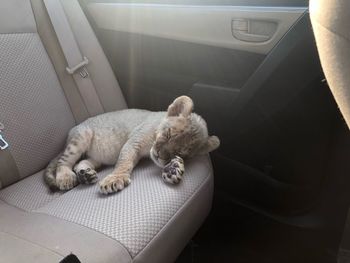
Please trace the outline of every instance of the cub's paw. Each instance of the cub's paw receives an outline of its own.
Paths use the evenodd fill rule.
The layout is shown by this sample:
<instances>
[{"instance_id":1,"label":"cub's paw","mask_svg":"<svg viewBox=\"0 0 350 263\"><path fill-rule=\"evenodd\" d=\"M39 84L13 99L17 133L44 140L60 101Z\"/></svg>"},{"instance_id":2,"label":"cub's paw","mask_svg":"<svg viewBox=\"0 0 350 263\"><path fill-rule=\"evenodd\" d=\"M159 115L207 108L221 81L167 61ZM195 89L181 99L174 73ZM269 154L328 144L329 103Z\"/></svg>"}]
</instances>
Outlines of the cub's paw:
<instances>
[{"instance_id":1,"label":"cub's paw","mask_svg":"<svg viewBox=\"0 0 350 263\"><path fill-rule=\"evenodd\" d=\"M110 174L100 181L99 185L100 189L100 192L104 194L108 194L123 190L126 186L128 186L131 182L130 176L126 174L124 175L118 175Z\"/></svg>"},{"instance_id":2,"label":"cub's paw","mask_svg":"<svg viewBox=\"0 0 350 263\"><path fill-rule=\"evenodd\" d=\"M162 173L162 177L164 182L173 184L177 184L181 181L185 170L184 166L184 162L182 158L178 156L177 156L171 160L163 169Z\"/></svg>"},{"instance_id":3,"label":"cub's paw","mask_svg":"<svg viewBox=\"0 0 350 263\"><path fill-rule=\"evenodd\" d=\"M88 168L82 169L78 169L74 168L75 172L78 178L79 183L84 184L93 184L97 182L98 180L97 173L94 169Z\"/></svg>"},{"instance_id":4,"label":"cub's paw","mask_svg":"<svg viewBox=\"0 0 350 263\"><path fill-rule=\"evenodd\" d=\"M57 186L60 190L67 190L71 189L77 185L78 183L77 177L76 175L70 168L66 167L59 167L57 170L56 176L56 180Z\"/></svg>"}]
</instances>

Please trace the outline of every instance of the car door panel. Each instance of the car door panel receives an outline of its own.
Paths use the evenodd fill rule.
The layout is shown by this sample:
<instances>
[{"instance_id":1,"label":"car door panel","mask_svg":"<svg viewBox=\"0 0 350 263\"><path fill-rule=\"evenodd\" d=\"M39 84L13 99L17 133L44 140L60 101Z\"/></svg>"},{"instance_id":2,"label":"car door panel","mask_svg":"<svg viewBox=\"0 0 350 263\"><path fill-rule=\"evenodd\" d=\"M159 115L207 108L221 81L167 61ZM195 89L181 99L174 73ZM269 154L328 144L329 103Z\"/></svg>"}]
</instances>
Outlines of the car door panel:
<instances>
[{"instance_id":1,"label":"car door panel","mask_svg":"<svg viewBox=\"0 0 350 263\"><path fill-rule=\"evenodd\" d=\"M251 53L201 45L152 37L121 32L115 33L108 30L102 30L100 33L100 38L105 44L106 51L110 54L109 58L112 63L115 70L118 74L118 79L127 98L130 107L140 107L155 110L164 110L174 97L188 93L202 83L209 89L216 92L216 87L220 88L225 87L227 91L225 95L235 97L237 92L261 62L264 56L260 54ZM121 48L114 48L117 46Z\"/></svg>"},{"instance_id":2,"label":"car door panel","mask_svg":"<svg viewBox=\"0 0 350 263\"><path fill-rule=\"evenodd\" d=\"M95 3L94 3L88 4L88 11L96 23L98 28L112 31L133 33L205 45L246 51L265 54L269 52L287 31L300 17L305 12L306 8L286 7L270 7L208 6L176 5L152 4Z\"/></svg>"},{"instance_id":3,"label":"car door panel","mask_svg":"<svg viewBox=\"0 0 350 263\"><path fill-rule=\"evenodd\" d=\"M154 1L86 0L82 3L113 67L130 107L135 107L153 110L164 110L174 97L185 94L191 96L195 104L195 110L207 120L210 132L219 136L221 140L221 148L212 155L216 176L217 192L260 211L287 216L311 209L319 194L326 172L320 163L326 163L327 149L337 114L336 106L326 86L320 82L323 77L306 8L307 1L241 1L237 0L225 1ZM235 34L233 27L234 20L239 22L234 26L248 34L248 39ZM253 35L270 36L270 40L255 42ZM246 22L255 30L245 32ZM255 28L254 21L259 22Z\"/></svg>"}]
</instances>

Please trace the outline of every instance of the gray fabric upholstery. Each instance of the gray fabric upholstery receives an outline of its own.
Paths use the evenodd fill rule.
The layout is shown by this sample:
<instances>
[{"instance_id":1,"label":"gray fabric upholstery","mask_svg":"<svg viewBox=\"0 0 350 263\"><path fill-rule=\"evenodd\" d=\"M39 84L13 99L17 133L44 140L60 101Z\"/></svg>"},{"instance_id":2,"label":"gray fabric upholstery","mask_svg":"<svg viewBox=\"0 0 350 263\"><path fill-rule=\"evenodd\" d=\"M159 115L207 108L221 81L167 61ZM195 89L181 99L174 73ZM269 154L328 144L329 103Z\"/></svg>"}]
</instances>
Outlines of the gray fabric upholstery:
<instances>
[{"instance_id":1,"label":"gray fabric upholstery","mask_svg":"<svg viewBox=\"0 0 350 263\"><path fill-rule=\"evenodd\" d=\"M206 155L194 159L187 163L187 168L183 181L180 185L174 186L166 184L160 179L160 169L148 160L143 160L132 175L133 183L123 191L112 196L105 197L99 194L97 186L79 186L72 190L65 193L49 194L42 180L42 173L38 173L0 191L0 199L4 201L9 205L0 203L0 214L8 216L0 218L0 231L5 231L45 247L49 244L46 239L52 239L52 231L56 234L62 230L57 230L57 222L68 221L69 228L74 228L78 225L86 227L88 233L93 230L101 233L100 235L108 237L126 250L135 262L172 262L198 228L210 210L213 187L213 179L210 164ZM106 168L99 175L100 179L112 169ZM55 242L66 244L66 239L61 236ZM80 257L81 251L75 252L75 244L70 242L72 250ZM50 234L42 230L49 225ZM53 245L49 245L49 249L58 252ZM19 213L14 206L26 211ZM11 215L10 210L20 214ZM83 239L86 231L81 231ZM44 223L41 217L46 214ZM114 253L115 248L107 253ZM37 231L42 234L34 236ZM80 239L79 246L83 246ZM14 223L9 219L13 217ZM71 232L67 228L65 232ZM105 260L103 262L115 262ZM36 230L41 227L41 231Z\"/></svg>"},{"instance_id":2,"label":"gray fabric upholstery","mask_svg":"<svg viewBox=\"0 0 350 263\"><path fill-rule=\"evenodd\" d=\"M4 189L0 191L0 199L7 203L29 212L42 207L54 200L63 194L62 192L51 193L46 186L43 181L43 171L41 171L20 181L15 184L11 185Z\"/></svg>"},{"instance_id":3,"label":"gray fabric upholstery","mask_svg":"<svg viewBox=\"0 0 350 263\"><path fill-rule=\"evenodd\" d=\"M30 175L44 168L50 160L60 151L64 144L68 131L75 123L72 115L53 68L37 33L23 33L19 34L0 34L0 85L1 89L0 104L1 121L5 126L4 135L10 145L11 152L15 160L21 177Z\"/></svg>"},{"instance_id":4,"label":"gray fabric upholstery","mask_svg":"<svg viewBox=\"0 0 350 263\"><path fill-rule=\"evenodd\" d=\"M347 123L348 127L350 127L350 43L350 17L349 13L350 7L350 1L346 0L312 0L310 3L310 11L312 24L321 61L324 72L331 90Z\"/></svg>"},{"instance_id":5,"label":"gray fabric upholstery","mask_svg":"<svg viewBox=\"0 0 350 263\"><path fill-rule=\"evenodd\" d=\"M88 227L104 234L118 241L126 247L132 257L138 255L157 234L192 197L198 192L204 191L203 196L189 205L190 211L182 217L185 221L180 225L184 232L179 232L179 228L175 227L180 239L185 235L187 241L197 228L210 210L212 191L212 173L208 156L201 156L195 158L187 163L183 182L175 186L164 183L160 176L161 170L149 160L143 160L135 169L132 176L132 184L120 193L106 197L98 193L97 185L91 186L81 185L68 192L52 194L48 191L42 180L42 173L38 173L0 191L0 199L23 210L47 214ZM99 173L99 178L105 177L112 169L108 168ZM172 254L176 251L176 247L186 242L176 242L171 247ZM181 250L181 245L177 252ZM190 229L185 231L186 227Z\"/></svg>"},{"instance_id":6,"label":"gray fabric upholstery","mask_svg":"<svg viewBox=\"0 0 350 263\"><path fill-rule=\"evenodd\" d=\"M205 157L201 157L187 164L186 171L183 182L175 186L164 183L160 176L161 170L150 161L142 162L137 168L133 174L132 178L133 182L130 186L118 194L106 197L98 194L98 187L90 187L82 186L73 191L67 193L35 211L51 215L92 228L112 238L117 240L127 248L132 257L138 254L164 225L172 218L181 207L206 180L210 174L211 170L203 159ZM111 168L103 171L100 175L102 177L111 172Z\"/></svg>"}]
</instances>

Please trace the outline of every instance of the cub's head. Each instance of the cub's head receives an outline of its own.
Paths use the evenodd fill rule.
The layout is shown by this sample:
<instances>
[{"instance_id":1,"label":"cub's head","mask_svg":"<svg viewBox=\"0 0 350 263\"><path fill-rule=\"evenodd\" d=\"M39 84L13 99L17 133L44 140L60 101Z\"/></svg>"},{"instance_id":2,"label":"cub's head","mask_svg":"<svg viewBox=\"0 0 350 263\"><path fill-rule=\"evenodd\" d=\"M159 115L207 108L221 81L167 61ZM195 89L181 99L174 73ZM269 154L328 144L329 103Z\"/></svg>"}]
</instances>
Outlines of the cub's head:
<instances>
[{"instance_id":1,"label":"cub's head","mask_svg":"<svg viewBox=\"0 0 350 263\"><path fill-rule=\"evenodd\" d=\"M200 155L208 153L219 147L220 142L217 136L208 136L207 126L205 120L200 116L192 112L193 108L193 102L188 96L181 96L174 100L174 102L168 107L167 116L163 119L156 132L156 139L150 151L150 155L152 159L157 165L162 167L168 163L175 155L182 157L184 159L189 158L196 155Z\"/></svg>"}]
</instances>

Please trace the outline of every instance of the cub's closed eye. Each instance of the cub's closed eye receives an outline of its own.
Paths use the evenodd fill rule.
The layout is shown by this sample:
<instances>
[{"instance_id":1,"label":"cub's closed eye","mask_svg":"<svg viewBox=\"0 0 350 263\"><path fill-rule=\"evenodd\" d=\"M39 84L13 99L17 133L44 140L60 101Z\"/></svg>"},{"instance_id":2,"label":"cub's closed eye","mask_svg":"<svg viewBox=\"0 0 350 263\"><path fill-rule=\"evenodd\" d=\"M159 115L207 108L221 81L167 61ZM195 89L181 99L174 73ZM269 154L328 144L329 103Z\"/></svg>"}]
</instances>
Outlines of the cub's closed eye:
<instances>
[{"instance_id":1,"label":"cub's closed eye","mask_svg":"<svg viewBox=\"0 0 350 263\"><path fill-rule=\"evenodd\" d=\"M165 135L165 137L169 140L171 137L171 133L170 129L168 129Z\"/></svg>"}]
</instances>

